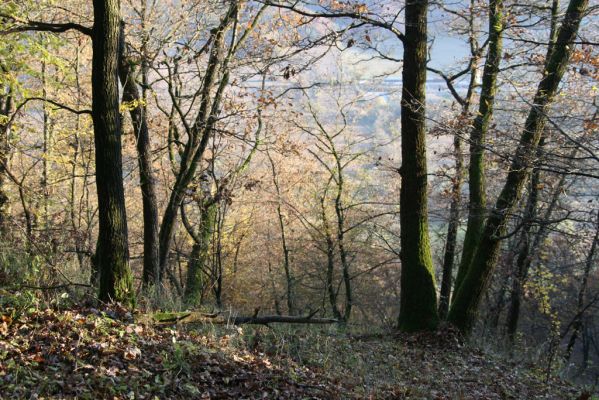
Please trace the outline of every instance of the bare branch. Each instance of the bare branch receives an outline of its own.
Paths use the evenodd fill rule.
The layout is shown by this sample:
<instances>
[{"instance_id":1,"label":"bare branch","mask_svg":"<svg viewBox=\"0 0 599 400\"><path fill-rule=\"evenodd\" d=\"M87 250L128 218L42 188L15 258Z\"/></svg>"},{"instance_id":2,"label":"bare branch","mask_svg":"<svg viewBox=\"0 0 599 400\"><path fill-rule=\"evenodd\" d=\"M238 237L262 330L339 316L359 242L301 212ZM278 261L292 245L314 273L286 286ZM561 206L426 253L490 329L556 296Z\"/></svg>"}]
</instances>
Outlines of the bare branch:
<instances>
[{"instance_id":1,"label":"bare branch","mask_svg":"<svg viewBox=\"0 0 599 400\"><path fill-rule=\"evenodd\" d=\"M93 33L93 29L76 23L49 23L41 21L37 21L18 18L18 17L2 13L0 13L0 20L11 21L20 25L4 30L0 30L0 36L19 32L38 31L61 33L71 30L75 30L86 35L91 37Z\"/></svg>"}]
</instances>

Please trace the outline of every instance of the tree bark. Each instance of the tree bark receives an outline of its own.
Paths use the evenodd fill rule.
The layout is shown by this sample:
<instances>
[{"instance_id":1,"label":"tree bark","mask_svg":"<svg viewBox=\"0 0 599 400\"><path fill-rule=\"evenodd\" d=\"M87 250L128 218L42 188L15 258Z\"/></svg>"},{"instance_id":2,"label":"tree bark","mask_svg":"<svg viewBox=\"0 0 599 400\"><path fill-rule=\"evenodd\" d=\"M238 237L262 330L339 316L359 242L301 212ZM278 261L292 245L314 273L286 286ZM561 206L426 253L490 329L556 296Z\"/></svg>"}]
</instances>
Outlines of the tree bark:
<instances>
[{"instance_id":1,"label":"tree bark","mask_svg":"<svg viewBox=\"0 0 599 400\"><path fill-rule=\"evenodd\" d=\"M103 301L117 301L131 304L134 297L131 272L129 266L129 256L126 214L123 181L119 104L118 71L120 19L120 6L118 0L94 0L93 52L92 67L92 115L94 126L96 156L96 183L98 198L99 233L96 254L96 262L100 273L99 288L99 298Z\"/></svg>"},{"instance_id":2,"label":"tree bark","mask_svg":"<svg viewBox=\"0 0 599 400\"><path fill-rule=\"evenodd\" d=\"M425 119L426 99L425 93L427 50L427 20L428 0L410 1L406 4L405 11L404 63L402 73L401 127L402 137L402 164L400 171L402 180L400 194L401 252L401 298L399 320L399 328L406 331L412 331L435 328L438 322L435 281L428 232L426 135Z\"/></svg>"},{"instance_id":3,"label":"tree bark","mask_svg":"<svg viewBox=\"0 0 599 400\"><path fill-rule=\"evenodd\" d=\"M486 223L470 267L457 291L448 319L464 333L470 333L476 318L478 307L483 294L487 287L499 254L501 238L505 233L509 216L521 195L522 189L529 176L532 162L531 155L535 155L538 144L545 125L545 114L557 91L558 86L566 70L581 20L588 6L588 0L571 0L549 60L544 69L543 77L539 85L521 137L504 186Z\"/></svg>"},{"instance_id":4,"label":"tree bark","mask_svg":"<svg viewBox=\"0 0 599 400\"><path fill-rule=\"evenodd\" d=\"M221 208L217 208L216 213L216 218L215 231L213 235L213 244L214 248L213 253L213 264L212 266L214 279L213 290L215 298L216 306L219 310L223 308L222 296L223 292L223 263L222 265L223 258L222 245L224 226L225 217L227 209L226 202Z\"/></svg>"}]
</instances>

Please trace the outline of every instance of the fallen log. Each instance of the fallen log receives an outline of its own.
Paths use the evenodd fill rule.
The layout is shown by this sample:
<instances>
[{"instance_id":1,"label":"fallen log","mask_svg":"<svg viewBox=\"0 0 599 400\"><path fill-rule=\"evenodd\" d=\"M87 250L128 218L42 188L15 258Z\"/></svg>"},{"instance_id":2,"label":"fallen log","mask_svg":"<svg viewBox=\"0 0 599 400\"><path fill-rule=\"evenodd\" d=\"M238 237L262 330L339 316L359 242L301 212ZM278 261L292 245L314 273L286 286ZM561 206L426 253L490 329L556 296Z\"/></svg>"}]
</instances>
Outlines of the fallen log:
<instances>
[{"instance_id":1,"label":"fallen log","mask_svg":"<svg viewBox=\"0 0 599 400\"><path fill-rule=\"evenodd\" d=\"M148 316L151 318L139 318L142 320L150 320L152 323L160 325L169 324L189 324L193 323L208 324L221 324L240 325L244 324L267 325L274 323L317 324L326 324L337 323L338 319L328 318L314 318L315 312L302 316L272 315L258 316L258 309L253 316L237 316L225 313L216 313L184 312L158 313Z\"/></svg>"}]
</instances>

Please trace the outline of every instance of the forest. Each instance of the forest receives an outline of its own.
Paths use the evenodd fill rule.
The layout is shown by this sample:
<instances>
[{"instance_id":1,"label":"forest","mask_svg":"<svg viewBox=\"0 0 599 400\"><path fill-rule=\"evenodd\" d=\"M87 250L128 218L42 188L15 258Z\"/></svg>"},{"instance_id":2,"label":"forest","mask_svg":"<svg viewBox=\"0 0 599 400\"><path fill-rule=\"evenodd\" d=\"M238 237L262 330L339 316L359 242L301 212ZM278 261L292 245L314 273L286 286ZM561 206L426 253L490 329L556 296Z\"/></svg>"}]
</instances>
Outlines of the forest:
<instances>
[{"instance_id":1,"label":"forest","mask_svg":"<svg viewBox=\"0 0 599 400\"><path fill-rule=\"evenodd\" d=\"M0 0L0 398L10 398L387 399L599 399L599 3L585 0Z\"/></svg>"}]
</instances>

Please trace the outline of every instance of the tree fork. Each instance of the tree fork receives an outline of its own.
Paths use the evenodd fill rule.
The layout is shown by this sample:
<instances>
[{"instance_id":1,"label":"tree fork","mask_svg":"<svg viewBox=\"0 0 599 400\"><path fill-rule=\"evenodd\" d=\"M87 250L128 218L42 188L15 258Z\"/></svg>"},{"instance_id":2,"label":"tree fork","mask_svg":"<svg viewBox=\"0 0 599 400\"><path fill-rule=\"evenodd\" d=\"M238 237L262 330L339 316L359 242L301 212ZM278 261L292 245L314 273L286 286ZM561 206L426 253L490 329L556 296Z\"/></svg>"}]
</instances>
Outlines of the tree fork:
<instances>
[{"instance_id":1,"label":"tree fork","mask_svg":"<svg viewBox=\"0 0 599 400\"><path fill-rule=\"evenodd\" d=\"M493 115L497 77L501 60L502 46L502 36L504 20L502 0L494 0L489 2L489 19L488 23L489 35L489 47L483 71L483 78L478 113L474 121L470 137L470 155L468 171L469 175L469 198L467 226L461 259L455 284L455 291L459 288L469 267L484 225L486 210L486 195L484 146L488 131L490 121Z\"/></svg>"},{"instance_id":2,"label":"tree fork","mask_svg":"<svg viewBox=\"0 0 599 400\"><path fill-rule=\"evenodd\" d=\"M458 288L448 319L463 332L468 333L472 330L477 314L478 307L489 282L499 254L501 238L505 233L509 216L520 197L524 185L530 174L531 160L539 143L546 121L545 114L557 91L560 82L566 70L580 23L588 7L588 0L571 0L558 34L558 38L544 69L543 77L539 85L513 160L505 184L487 221L470 267L462 283Z\"/></svg>"}]
</instances>

